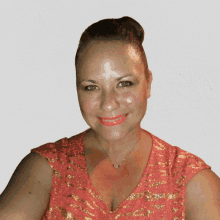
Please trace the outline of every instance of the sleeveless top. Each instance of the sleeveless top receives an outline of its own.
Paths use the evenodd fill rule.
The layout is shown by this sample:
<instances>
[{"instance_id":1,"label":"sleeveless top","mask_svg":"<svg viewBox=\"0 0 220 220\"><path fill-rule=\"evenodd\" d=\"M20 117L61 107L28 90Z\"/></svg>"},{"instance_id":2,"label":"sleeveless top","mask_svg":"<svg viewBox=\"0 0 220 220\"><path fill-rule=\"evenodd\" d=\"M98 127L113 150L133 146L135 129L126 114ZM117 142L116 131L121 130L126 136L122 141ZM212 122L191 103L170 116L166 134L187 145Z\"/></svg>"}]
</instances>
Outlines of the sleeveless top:
<instances>
[{"instance_id":1,"label":"sleeveless top","mask_svg":"<svg viewBox=\"0 0 220 220\"><path fill-rule=\"evenodd\" d=\"M47 207L41 220L80 220L84 219L88 220L117 219L122 220L135 219L166 220L175 219L182 220L186 218L186 186L188 182L195 174L204 169L211 169L202 159L192 154L177 147L169 145L169 144L148 132L151 135L153 144L148 161L139 183L126 200L121 203L115 211L110 211L100 197L93 185L90 179L87 171L86 160L84 153L83 138L88 130L70 138L64 138L54 143L45 144L30 151L36 152L46 159L53 170L52 185L49 202Z\"/></svg>"}]
</instances>

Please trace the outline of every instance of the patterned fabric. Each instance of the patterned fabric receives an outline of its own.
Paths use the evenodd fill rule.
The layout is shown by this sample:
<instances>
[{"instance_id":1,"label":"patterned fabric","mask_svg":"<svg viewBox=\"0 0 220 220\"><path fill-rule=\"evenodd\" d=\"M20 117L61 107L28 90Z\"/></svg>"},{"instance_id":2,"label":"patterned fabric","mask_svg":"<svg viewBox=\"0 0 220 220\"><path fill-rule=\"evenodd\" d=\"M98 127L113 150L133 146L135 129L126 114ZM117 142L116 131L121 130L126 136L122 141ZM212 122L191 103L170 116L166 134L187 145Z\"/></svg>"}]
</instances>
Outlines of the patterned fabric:
<instances>
[{"instance_id":1,"label":"patterned fabric","mask_svg":"<svg viewBox=\"0 0 220 220\"><path fill-rule=\"evenodd\" d=\"M48 143L32 150L32 152L37 152L47 159L54 172L53 177L52 189L48 206L42 218L44 220L75 220L73 219L82 220L116 219L123 220L133 219L174 220L181 220L185 219L186 213L185 209L186 199L186 186L188 182L195 174L204 169L212 168L206 164L198 157L177 147L172 146L148 132L152 138L153 144L147 165L137 186L125 201L123 201L115 211L110 211L100 197L92 184L87 171L86 160L84 155L83 138L87 131L83 132L70 138L64 138L54 143Z\"/></svg>"}]
</instances>

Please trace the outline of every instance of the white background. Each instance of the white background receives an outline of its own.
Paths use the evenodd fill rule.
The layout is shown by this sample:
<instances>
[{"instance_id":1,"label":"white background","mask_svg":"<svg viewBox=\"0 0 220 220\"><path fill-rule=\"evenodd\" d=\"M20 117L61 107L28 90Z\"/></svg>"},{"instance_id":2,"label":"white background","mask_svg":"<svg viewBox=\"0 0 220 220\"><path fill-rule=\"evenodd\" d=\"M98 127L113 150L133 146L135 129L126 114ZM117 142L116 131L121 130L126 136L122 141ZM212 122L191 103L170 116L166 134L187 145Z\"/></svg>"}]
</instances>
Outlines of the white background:
<instances>
[{"instance_id":1,"label":"white background","mask_svg":"<svg viewBox=\"0 0 220 220\"><path fill-rule=\"evenodd\" d=\"M152 95L148 102L148 109L145 117L142 122L142 127L167 142L190 152L198 156L211 166L213 171L220 177L219 161L220 151L220 54L219 1L189 0L182 1L168 0L164 1L150 0L133 1L125 0L95 0L91 1L85 0L76 1L72 0L0 0L0 7L0 136L0 193L3 191L17 165L32 149L46 143L55 141L64 137L70 137L83 131L88 128L81 115L76 92L74 58L81 33L91 24L101 19L108 18L118 18L124 16L131 16L139 22L145 30L144 48L148 58L149 67L153 73Z\"/></svg>"}]
</instances>

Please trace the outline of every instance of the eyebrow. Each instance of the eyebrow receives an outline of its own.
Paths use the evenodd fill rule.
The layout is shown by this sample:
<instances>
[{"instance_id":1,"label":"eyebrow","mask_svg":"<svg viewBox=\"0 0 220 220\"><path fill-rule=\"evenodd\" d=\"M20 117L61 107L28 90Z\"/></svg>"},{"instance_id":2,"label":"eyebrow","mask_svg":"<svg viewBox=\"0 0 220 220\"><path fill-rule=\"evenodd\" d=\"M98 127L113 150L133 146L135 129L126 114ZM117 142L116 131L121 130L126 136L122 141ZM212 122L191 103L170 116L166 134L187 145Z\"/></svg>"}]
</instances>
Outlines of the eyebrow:
<instances>
[{"instance_id":1,"label":"eyebrow","mask_svg":"<svg viewBox=\"0 0 220 220\"><path fill-rule=\"evenodd\" d=\"M119 81L124 78L130 76L137 78L135 75L131 74L127 74L127 75L122 76L115 79L117 81ZM84 81L90 82L95 84L98 83L94 80L89 79L87 80L83 79L80 83L82 83Z\"/></svg>"}]
</instances>

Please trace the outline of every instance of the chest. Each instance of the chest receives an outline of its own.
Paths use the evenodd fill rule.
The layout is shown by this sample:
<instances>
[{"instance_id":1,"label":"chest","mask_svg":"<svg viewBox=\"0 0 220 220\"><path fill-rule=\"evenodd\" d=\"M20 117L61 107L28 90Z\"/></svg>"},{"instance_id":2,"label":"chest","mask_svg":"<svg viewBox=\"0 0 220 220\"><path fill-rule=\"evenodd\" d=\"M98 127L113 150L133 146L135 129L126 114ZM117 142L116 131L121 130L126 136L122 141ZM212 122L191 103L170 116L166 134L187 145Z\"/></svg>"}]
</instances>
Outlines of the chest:
<instances>
[{"instance_id":1,"label":"chest","mask_svg":"<svg viewBox=\"0 0 220 220\"><path fill-rule=\"evenodd\" d=\"M116 210L121 203L128 198L128 197L138 185L142 177L142 175L147 164L149 155L145 154L146 155L136 156L135 158L131 158L122 164L120 168L116 169L114 168L108 159L102 157L102 155L97 155L95 156L91 154L86 156L86 161L88 173L91 181L94 187L104 203L105 203L108 209L112 211Z\"/></svg>"}]
</instances>

